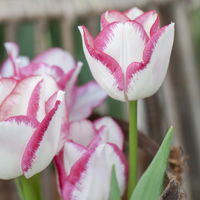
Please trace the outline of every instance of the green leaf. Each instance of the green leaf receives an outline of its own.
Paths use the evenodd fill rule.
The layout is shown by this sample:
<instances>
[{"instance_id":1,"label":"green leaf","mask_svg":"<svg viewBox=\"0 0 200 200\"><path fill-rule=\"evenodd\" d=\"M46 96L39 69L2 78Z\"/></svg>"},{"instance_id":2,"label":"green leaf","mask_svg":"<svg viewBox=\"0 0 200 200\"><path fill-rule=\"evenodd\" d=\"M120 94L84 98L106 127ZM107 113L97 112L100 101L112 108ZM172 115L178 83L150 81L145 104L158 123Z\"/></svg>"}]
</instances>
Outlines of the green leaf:
<instances>
[{"instance_id":1,"label":"green leaf","mask_svg":"<svg viewBox=\"0 0 200 200\"><path fill-rule=\"evenodd\" d=\"M109 200L121 200L120 193L119 185L118 184L115 170L115 166L112 167L111 183L110 196Z\"/></svg>"},{"instance_id":2,"label":"green leaf","mask_svg":"<svg viewBox=\"0 0 200 200\"><path fill-rule=\"evenodd\" d=\"M162 191L163 183L164 178L166 169L168 163L168 159L173 133L173 128L170 128L167 133L157 153L149 166L140 179L136 187L131 196L130 200L158 200L160 195Z\"/></svg>"}]
</instances>

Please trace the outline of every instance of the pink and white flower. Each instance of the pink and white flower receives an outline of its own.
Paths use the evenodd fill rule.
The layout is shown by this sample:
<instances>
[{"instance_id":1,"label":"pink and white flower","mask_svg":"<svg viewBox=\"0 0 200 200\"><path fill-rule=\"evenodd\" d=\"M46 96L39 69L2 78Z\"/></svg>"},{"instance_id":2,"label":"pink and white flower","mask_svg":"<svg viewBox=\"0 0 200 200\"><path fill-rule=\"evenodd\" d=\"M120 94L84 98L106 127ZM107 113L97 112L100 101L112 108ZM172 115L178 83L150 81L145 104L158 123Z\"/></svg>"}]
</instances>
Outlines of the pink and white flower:
<instances>
[{"instance_id":1,"label":"pink and white flower","mask_svg":"<svg viewBox=\"0 0 200 200\"><path fill-rule=\"evenodd\" d=\"M85 120L77 122L73 122L70 127L69 135L68 139L65 143L64 147L57 157L55 158L55 162L57 171L60 194L64 200L105 200L109 199L110 186L111 180L111 173L113 165L115 166L117 179L119 185L121 196L124 194L127 178L127 165L126 160L122 152L123 150L123 135L119 126L109 117L104 117L92 123L91 121Z\"/></svg>"},{"instance_id":2,"label":"pink and white flower","mask_svg":"<svg viewBox=\"0 0 200 200\"><path fill-rule=\"evenodd\" d=\"M110 10L101 15L101 31L96 38L93 38L85 26L80 26L79 29L82 37L83 49L91 71L96 80L106 91L110 96L118 100L125 101L135 100L151 96L159 89L165 77L168 67L171 52L174 38L174 23L170 24L160 28L160 20L158 15L155 10L144 12L137 8L133 8L124 12L120 12L115 10Z\"/></svg>"},{"instance_id":3,"label":"pink and white flower","mask_svg":"<svg viewBox=\"0 0 200 200\"><path fill-rule=\"evenodd\" d=\"M23 174L27 177L30 177L46 168L52 160L59 150L59 146L61 133L61 129L64 123L63 119L64 115L64 93L54 88L54 81L48 76L48 90L45 80L40 76L29 76L29 77L19 80L12 78L0 78L0 92L1 96L0 101L0 173L0 179L10 179L15 178ZM53 94L55 97L54 101L51 100ZM45 103L51 101L51 105Z\"/></svg>"},{"instance_id":4,"label":"pink and white flower","mask_svg":"<svg viewBox=\"0 0 200 200\"><path fill-rule=\"evenodd\" d=\"M32 75L40 75L45 76L47 75L53 78L56 82L58 88L66 92L66 103L68 107L69 117L70 121L74 121L84 119L88 117L91 113L93 109L102 103L106 97L106 94L99 86L95 81L91 81L85 85L79 86L76 85L77 78L82 66L81 62L76 63L71 55L67 52L61 49L57 48L53 48L46 51L41 54L35 58L31 62L27 57L19 56L19 47L14 43L9 42L5 44L7 52L9 56L7 60L3 64L1 67L1 73L0 73L2 77L16 77L23 78Z\"/></svg>"},{"instance_id":5,"label":"pink and white flower","mask_svg":"<svg viewBox=\"0 0 200 200\"><path fill-rule=\"evenodd\" d=\"M73 121L87 117L91 112L93 108L102 102L106 95L96 83L92 82L84 86L78 87L75 85L78 74L81 68L80 64L76 64L71 55L60 49L51 49L45 52L30 62L28 58L18 56L19 47L14 43L6 43L6 48L9 57L3 64L1 69L0 88L0 159L0 179L9 179L17 177L23 174L28 178L46 168L55 156L63 146L63 141L66 139L69 126L69 118ZM91 97L95 91L98 96ZM77 113L77 109L82 111ZM90 94L90 96L85 96Z\"/></svg>"}]
</instances>

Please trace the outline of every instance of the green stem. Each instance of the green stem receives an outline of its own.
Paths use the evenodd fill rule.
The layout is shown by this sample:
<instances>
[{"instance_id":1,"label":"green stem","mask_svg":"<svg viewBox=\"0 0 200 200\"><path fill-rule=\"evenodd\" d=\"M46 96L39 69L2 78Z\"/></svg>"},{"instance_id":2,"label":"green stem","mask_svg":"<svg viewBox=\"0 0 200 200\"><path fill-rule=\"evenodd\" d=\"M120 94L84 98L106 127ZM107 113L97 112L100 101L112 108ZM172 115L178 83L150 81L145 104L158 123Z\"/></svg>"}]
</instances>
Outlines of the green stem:
<instances>
[{"instance_id":1,"label":"green stem","mask_svg":"<svg viewBox=\"0 0 200 200\"><path fill-rule=\"evenodd\" d=\"M21 200L42 200L40 186L40 175L36 175L32 177L28 179L27 179L23 176L20 177L16 179L16 184L18 192L19 195Z\"/></svg>"},{"instance_id":2,"label":"green stem","mask_svg":"<svg viewBox=\"0 0 200 200\"><path fill-rule=\"evenodd\" d=\"M129 104L129 168L128 187L128 197L130 198L131 195L137 183L137 173L138 157L137 159L138 153L138 142L137 123L137 101L130 101Z\"/></svg>"}]
</instances>

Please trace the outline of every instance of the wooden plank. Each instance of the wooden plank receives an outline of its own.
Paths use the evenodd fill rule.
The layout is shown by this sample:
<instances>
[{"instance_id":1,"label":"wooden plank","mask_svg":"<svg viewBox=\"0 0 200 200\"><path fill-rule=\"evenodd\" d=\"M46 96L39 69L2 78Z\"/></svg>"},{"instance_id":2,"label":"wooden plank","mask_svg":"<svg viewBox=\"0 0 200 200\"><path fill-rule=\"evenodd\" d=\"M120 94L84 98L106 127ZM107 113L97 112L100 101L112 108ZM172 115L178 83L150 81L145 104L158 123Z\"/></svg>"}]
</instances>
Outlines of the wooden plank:
<instances>
[{"instance_id":1,"label":"wooden plank","mask_svg":"<svg viewBox=\"0 0 200 200\"><path fill-rule=\"evenodd\" d=\"M11 41L15 42L16 40L16 32L18 24L17 21L11 21L8 23L7 24L5 28L5 37L6 41Z\"/></svg>"},{"instance_id":2,"label":"wooden plank","mask_svg":"<svg viewBox=\"0 0 200 200\"><path fill-rule=\"evenodd\" d=\"M42 19L38 21L35 24L35 53L37 54L43 52L46 48L46 42L48 41L46 41L47 21L44 19Z\"/></svg>"},{"instance_id":3,"label":"wooden plank","mask_svg":"<svg viewBox=\"0 0 200 200\"><path fill-rule=\"evenodd\" d=\"M74 47L73 42L74 41L73 32L74 19L72 18L70 18L66 16L65 17L61 19L61 30L63 45L64 49L71 53L75 52L74 51Z\"/></svg>"},{"instance_id":4,"label":"wooden plank","mask_svg":"<svg viewBox=\"0 0 200 200\"><path fill-rule=\"evenodd\" d=\"M189 176L189 182L186 187L188 198L186 199L198 199L198 189L200 186L198 179L196 177L200 176L199 170L200 166L198 156L199 158L199 148L200 138L199 134L200 130L199 128L200 124L199 122L200 114L200 102L199 100L200 96L199 92L200 92L197 69L194 56L193 47L188 19L187 12L185 4L179 4L175 4L170 7L162 7L161 12L166 20L172 17L170 21L174 21L176 25L176 30L174 47L172 55L172 59L173 67L170 68L170 77L171 91L173 91L174 100L176 104L175 109L178 114L178 119L179 129L178 134L180 134L179 138L184 145L184 149L185 153L189 156L188 164Z\"/></svg>"},{"instance_id":5,"label":"wooden plank","mask_svg":"<svg viewBox=\"0 0 200 200\"><path fill-rule=\"evenodd\" d=\"M126 9L133 6L141 6L153 4L163 4L171 2L174 2L174 0L127 0L125 4L124 1L120 0L116 1L117 0L108 0L110 1L104 0L100 1L94 0L58 0L60 1L54 0L45 0L41 1L37 0L31 1L33 0L0 0L0 21L5 21L13 19L35 19L46 16L49 17L60 17L66 15L67 12L74 16L78 16L86 15L92 12L102 12L107 9ZM98 3L101 2L101 4Z\"/></svg>"}]
</instances>

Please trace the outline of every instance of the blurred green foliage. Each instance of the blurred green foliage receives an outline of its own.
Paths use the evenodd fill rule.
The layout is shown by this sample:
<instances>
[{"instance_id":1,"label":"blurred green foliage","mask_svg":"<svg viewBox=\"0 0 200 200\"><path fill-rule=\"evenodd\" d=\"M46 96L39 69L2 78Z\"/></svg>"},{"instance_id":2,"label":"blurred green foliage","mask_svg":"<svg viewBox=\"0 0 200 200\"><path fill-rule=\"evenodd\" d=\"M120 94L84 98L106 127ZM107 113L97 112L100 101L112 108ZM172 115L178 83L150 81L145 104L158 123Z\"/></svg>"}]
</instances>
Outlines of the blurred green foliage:
<instances>
[{"instance_id":1,"label":"blurred green foliage","mask_svg":"<svg viewBox=\"0 0 200 200\"><path fill-rule=\"evenodd\" d=\"M0 24L0 61L2 62L5 57L5 51L4 47L5 37L5 25L4 24Z\"/></svg>"},{"instance_id":2,"label":"blurred green foliage","mask_svg":"<svg viewBox=\"0 0 200 200\"><path fill-rule=\"evenodd\" d=\"M61 28L60 24L58 20L51 20L48 24L49 38L50 47L63 47L62 42Z\"/></svg>"},{"instance_id":3,"label":"blurred green foliage","mask_svg":"<svg viewBox=\"0 0 200 200\"><path fill-rule=\"evenodd\" d=\"M29 57L29 58L33 58L35 54L35 48L34 31L34 23L32 22L24 22L26 23L22 23L17 29L16 36L16 42L19 44L20 48L20 53L21 55L25 55Z\"/></svg>"}]
</instances>

